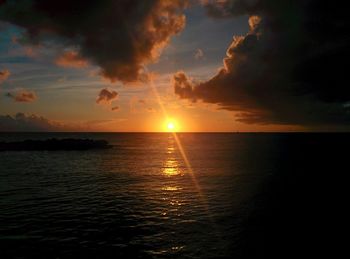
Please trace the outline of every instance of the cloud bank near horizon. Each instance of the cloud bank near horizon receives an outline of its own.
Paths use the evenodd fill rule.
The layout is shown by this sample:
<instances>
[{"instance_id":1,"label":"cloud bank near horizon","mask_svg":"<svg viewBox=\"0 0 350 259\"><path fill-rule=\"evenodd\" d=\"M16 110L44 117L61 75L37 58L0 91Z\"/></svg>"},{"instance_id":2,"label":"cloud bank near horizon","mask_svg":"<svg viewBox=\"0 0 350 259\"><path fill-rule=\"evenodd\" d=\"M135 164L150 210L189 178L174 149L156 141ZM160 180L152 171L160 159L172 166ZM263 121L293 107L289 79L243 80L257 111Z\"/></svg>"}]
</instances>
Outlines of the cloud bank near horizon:
<instances>
[{"instance_id":1,"label":"cloud bank near horizon","mask_svg":"<svg viewBox=\"0 0 350 259\"><path fill-rule=\"evenodd\" d=\"M44 131L64 131L68 129L65 125L52 121L44 117L38 115L32 114L18 113L13 116L9 115L0 115L0 132L21 132Z\"/></svg>"}]
</instances>

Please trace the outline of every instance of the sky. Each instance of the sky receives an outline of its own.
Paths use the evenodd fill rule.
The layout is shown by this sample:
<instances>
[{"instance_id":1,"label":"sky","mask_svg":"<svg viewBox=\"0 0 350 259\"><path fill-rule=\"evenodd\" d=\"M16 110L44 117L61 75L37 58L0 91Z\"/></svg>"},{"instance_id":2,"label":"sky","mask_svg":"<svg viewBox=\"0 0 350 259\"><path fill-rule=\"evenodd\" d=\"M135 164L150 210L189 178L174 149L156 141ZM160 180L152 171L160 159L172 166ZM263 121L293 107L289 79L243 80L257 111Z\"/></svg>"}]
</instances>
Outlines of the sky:
<instances>
[{"instance_id":1,"label":"sky","mask_svg":"<svg viewBox=\"0 0 350 259\"><path fill-rule=\"evenodd\" d=\"M350 122L350 92L345 71L349 53L349 24L342 4L332 4L327 1L313 1L242 0L194 1L177 0L113 1L88 1L0 0L0 131L79 131L142 132L167 131L167 124L170 120L176 125L176 131L215 132L260 131L348 131Z\"/></svg>"}]
</instances>

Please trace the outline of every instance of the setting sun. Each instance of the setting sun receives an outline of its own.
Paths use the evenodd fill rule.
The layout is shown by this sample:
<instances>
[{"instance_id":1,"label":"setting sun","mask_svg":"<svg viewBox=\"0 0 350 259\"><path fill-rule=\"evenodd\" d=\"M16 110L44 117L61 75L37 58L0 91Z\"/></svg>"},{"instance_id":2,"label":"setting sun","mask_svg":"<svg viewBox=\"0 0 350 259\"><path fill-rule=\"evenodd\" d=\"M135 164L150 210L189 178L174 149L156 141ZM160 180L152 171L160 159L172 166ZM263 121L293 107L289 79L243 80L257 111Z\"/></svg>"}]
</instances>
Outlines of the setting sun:
<instances>
[{"instance_id":1,"label":"setting sun","mask_svg":"<svg viewBox=\"0 0 350 259\"><path fill-rule=\"evenodd\" d=\"M177 123L173 120L167 120L165 123L165 130L169 132L172 132L177 131Z\"/></svg>"},{"instance_id":2,"label":"setting sun","mask_svg":"<svg viewBox=\"0 0 350 259\"><path fill-rule=\"evenodd\" d=\"M167 128L170 130L174 130L175 126L172 122L170 122L167 124Z\"/></svg>"}]
</instances>

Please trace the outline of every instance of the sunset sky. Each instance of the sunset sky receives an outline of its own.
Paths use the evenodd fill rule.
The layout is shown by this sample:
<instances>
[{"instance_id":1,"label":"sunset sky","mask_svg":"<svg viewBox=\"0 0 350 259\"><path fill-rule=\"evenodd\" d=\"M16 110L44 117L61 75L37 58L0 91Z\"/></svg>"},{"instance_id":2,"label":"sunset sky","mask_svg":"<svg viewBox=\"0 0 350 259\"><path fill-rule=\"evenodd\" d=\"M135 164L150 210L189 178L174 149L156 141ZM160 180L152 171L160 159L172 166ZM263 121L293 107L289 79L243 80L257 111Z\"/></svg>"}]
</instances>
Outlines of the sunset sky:
<instances>
[{"instance_id":1,"label":"sunset sky","mask_svg":"<svg viewBox=\"0 0 350 259\"><path fill-rule=\"evenodd\" d=\"M345 10L334 8L331 15L328 10L332 5L310 0L304 1L249 0L191 1L84 1L0 0L0 131L48 131L167 131L166 123L170 120L174 121L177 131L270 131L349 130L350 118L350 94L345 71L349 53L349 39L346 35L349 23Z\"/></svg>"}]
</instances>

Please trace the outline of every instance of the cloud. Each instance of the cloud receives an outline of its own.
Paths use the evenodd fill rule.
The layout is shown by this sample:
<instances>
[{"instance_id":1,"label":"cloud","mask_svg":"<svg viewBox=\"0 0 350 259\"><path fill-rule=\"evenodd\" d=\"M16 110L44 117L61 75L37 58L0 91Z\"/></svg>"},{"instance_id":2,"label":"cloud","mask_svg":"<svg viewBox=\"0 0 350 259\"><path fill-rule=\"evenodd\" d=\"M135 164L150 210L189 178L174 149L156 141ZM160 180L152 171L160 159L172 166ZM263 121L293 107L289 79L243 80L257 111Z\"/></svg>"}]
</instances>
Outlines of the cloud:
<instances>
[{"instance_id":1,"label":"cloud","mask_svg":"<svg viewBox=\"0 0 350 259\"><path fill-rule=\"evenodd\" d=\"M39 115L35 114L27 114L19 112L13 116L11 115L0 115L0 132L83 132L104 131L114 129L120 123L126 120L125 118L112 119L106 120L98 120L67 122L61 122L49 119Z\"/></svg>"},{"instance_id":2,"label":"cloud","mask_svg":"<svg viewBox=\"0 0 350 259\"><path fill-rule=\"evenodd\" d=\"M248 14L249 15L259 13L266 10L266 8L271 8L277 7L282 5L278 5L278 0L202 0L201 2L206 8L208 15L215 18L229 18L233 16L244 15ZM300 0L295 0L298 1Z\"/></svg>"},{"instance_id":3,"label":"cloud","mask_svg":"<svg viewBox=\"0 0 350 259\"><path fill-rule=\"evenodd\" d=\"M216 104L221 109L235 111L237 120L246 123L272 124L315 125L335 125L350 124L350 107L343 105L350 101L350 87L348 87L347 64L350 58L350 42L346 34L350 27L350 21L347 17L347 9L343 3L333 4L329 1L303 0L290 1L268 0L224 0L222 1L201 1L207 10L208 15L215 18L227 18L242 15L249 15L249 32L243 36L235 36L227 50L226 56L223 60L223 66L215 76L205 82L195 83L183 72L176 73L173 78L174 91L180 98Z\"/></svg>"},{"instance_id":4,"label":"cloud","mask_svg":"<svg viewBox=\"0 0 350 259\"><path fill-rule=\"evenodd\" d=\"M27 115L23 113L18 113L14 116L6 115L0 115L0 132L9 131L7 132L16 131L57 131L64 130L65 126L63 125L40 116L33 114Z\"/></svg>"},{"instance_id":5,"label":"cloud","mask_svg":"<svg viewBox=\"0 0 350 259\"><path fill-rule=\"evenodd\" d=\"M76 48L80 57L100 67L100 74L112 81L132 82L144 78L143 65L156 60L162 50L167 44L171 36L180 32L185 24L185 16L181 13L187 4L187 0L117 0L113 1L107 0L77 0L73 1L65 0L52 0L48 1L36 0L26 1L0 1L0 21L9 22L25 29L25 42L35 44L44 42L48 45L71 47Z\"/></svg>"},{"instance_id":6,"label":"cloud","mask_svg":"<svg viewBox=\"0 0 350 259\"><path fill-rule=\"evenodd\" d=\"M111 108L112 111L116 111L119 110L119 106L115 106Z\"/></svg>"},{"instance_id":7,"label":"cloud","mask_svg":"<svg viewBox=\"0 0 350 259\"><path fill-rule=\"evenodd\" d=\"M151 107L148 107L147 110L147 112L151 113L155 113L156 111L157 110Z\"/></svg>"},{"instance_id":8,"label":"cloud","mask_svg":"<svg viewBox=\"0 0 350 259\"><path fill-rule=\"evenodd\" d=\"M116 91L107 89L108 88L105 88L101 90L96 100L96 103L99 104L105 104L110 105L112 102L113 101L117 99L118 93Z\"/></svg>"},{"instance_id":9,"label":"cloud","mask_svg":"<svg viewBox=\"0 0 350 259\"><path fill-rule=\"evenodd\" d=\"M22 89L24 90L18 90L17 92L11 93L10 92L5 95L10 98L11 98L16 102L24 102L29 103L34 102L37 98L35 92L26 90Z\"/></svg>"},{"instance_id":10,"label":"cloud","mask_svg":"<svg viewBox=\"0 0 350 259\"><path fill-rule=\"evenodd\" d=\"M204 53L203 50L199 49L198 48L195 52L194 57L196 60L202 59L204 57Z\"/></svg>"},{"instance_id":11,"label":"cloud","mask_svg":"<svg viewBox=\"0 0 350 259\"><path fill-rule=\"evenodd\" d=\"M74 51L65 51L64 53L55 60L55 64L59 66L65 67L82 68L86 67L88 64L87 60L81 57L78 52Z\"/></svg>"},{"instance_id":12,"label":"cloud","mask_svg":"<svg viewBox=\"0 0 350 259\"><path fill-rule=\"evenodd\" d=\"M8 70L3 70L1 71L0 72L0 83L4 82L10 75L10 71Z\"/></svg>"},{"instance_id":13,"label":"cloud","mask_svg":"<svg viewBox=\"0 0 350 259\"><path fill-rule=\"evenodd\" d=\"M191 99L194 101L195 101L197 97L195 97L193 86L191 81L183 71L178 71L173 77L173 82L175 94L179 95L181 97L179 98L187 99Z\"/></svg>"},{"instance_id":14,"label":"cloud","mask_svg":"<svg viewBox=\"0 0 350 259\"><path fill-rule=\"evenodd\" d=\"M142 99L136 96L131 97L129 103L130 111L133 113L139 113L152 112L156 111L150 106L152 105L150 101L145 99Z\"/></svg>"}]
</instances>

